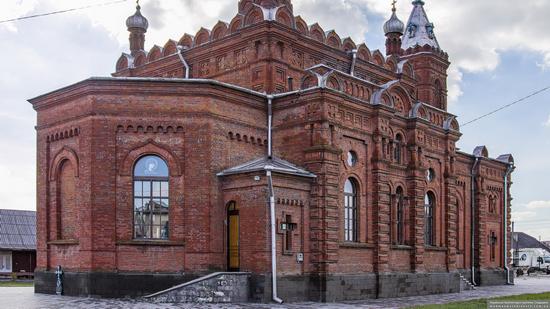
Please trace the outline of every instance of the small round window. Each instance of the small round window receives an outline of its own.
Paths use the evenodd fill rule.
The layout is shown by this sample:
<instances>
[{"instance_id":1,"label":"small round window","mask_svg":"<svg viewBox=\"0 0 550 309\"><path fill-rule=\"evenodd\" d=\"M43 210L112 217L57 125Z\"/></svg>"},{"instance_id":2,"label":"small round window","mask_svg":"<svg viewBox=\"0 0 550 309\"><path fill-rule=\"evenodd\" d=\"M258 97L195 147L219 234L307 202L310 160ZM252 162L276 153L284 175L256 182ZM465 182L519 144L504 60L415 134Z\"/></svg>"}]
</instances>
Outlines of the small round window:
<instances>
[{"instance_id":1,"label":"small round window","mask_svg":"<svg viewBox=\"0 0 550 309\"><path fill-rule=\"evenodd\" d=\"M357 154L353 151L349 151L347 155L347 164L351 167L355 166L356 165L358 161Z\"/></svg>"},{"instance_id":2,"label":"small round window","mask_svg":"<svg viewBox=\"0 0 550 309\"><path fill-rule=\"evenodd\" d=\"M426 174L426 178L428 182L432 182L435 179L436 175L434 169L431 168L427 170Z\"/></svg>"}]
</instances>

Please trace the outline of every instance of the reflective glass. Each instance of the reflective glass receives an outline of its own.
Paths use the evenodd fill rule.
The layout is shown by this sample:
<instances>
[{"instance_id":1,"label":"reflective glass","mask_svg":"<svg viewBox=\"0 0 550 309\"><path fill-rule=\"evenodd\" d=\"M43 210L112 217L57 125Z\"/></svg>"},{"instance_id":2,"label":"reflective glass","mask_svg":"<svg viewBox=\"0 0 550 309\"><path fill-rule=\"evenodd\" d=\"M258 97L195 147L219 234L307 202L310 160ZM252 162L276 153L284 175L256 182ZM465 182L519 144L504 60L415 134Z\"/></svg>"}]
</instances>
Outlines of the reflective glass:
<instances>
[{"instance_id":1,"label":"reflective glass","mask_svg":"<svg viewBox=\"0 0 550 309\"><path fill-rule=\"evenodd\" d=\"M165 161L157 156L149 155L143 157L139 160L135 166L134 171L134 177L169 177L168 167Z\"/></svg>"}]
</instances>

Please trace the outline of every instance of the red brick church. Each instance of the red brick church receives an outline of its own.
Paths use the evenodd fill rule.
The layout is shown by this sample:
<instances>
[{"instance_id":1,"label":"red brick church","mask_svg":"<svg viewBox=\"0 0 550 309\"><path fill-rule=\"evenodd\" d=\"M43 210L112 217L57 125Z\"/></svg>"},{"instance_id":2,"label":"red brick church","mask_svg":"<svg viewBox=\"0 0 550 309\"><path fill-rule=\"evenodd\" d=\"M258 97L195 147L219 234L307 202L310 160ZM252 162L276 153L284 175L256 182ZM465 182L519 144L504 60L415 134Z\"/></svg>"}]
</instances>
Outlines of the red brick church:
<instances>
[{"instance_id":1,"label":"red brick church","mask_svg":"<svg viewBox=\"0 0 550 309\"><path fill-rule=\"evenodd\" d=\"M507 284L513 280L507 274L510 222L512 155L491 158L483 145L466 154L455 147L461 135L456 117L447 111L447 71L450 61L435 37L434 24L429 21L422 0L412 1L412 12L406 25L393 13L383 27L387 38L385 54L295 15L291 0L240 0L235 18L164 43L144 50L148 22L139 8L126 22L130 37L130 53L121 56L111 77L91 78L30 100L37 113L38 176L36 293L54 293L56 266L64 270L64 291L66 295L135 296L154 292L214 272L249 272L250 299L255 301L286 300L329 301L438 293L459 292L462 279L477 285Z\"/></svg>"}]
</instances>

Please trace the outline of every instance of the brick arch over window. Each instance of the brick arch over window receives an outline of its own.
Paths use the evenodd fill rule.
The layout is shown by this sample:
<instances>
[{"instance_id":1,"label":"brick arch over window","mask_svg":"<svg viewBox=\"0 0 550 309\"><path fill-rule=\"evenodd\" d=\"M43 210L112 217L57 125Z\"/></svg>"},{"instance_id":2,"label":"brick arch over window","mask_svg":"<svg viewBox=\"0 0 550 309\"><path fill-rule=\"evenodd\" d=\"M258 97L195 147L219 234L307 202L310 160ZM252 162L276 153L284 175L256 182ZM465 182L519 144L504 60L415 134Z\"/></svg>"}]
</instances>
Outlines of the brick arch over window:
<instances>
[{"instance_id":1,"label":"brick arch over window","mask_svg":"<svg viewBox=\"0 0 550 309\"><path fill-rule=\"evenodd\" d=\"M65 161L70 161L73 167L74 167L74 171L75 177L79 178L79 159L77 154L71 147L65 146L55 155L50 168L50 181L58 180L60 169Z\"/></svg>"},{"instance_id":2,"label":"brick arch over window","mask_svg":"<svg viewBox=\"0 0 550 309\"><path fill-rule=\"evenodd\" d=\"M122 161L121 166L119 170L120 175L125 176L131 176L133 173L133 168L135 163L142 157L146 155L156 155L160 157L166 161L168 165L170 173L170 176L174 177L181 176L182 172L181 164L175 155L169 150L158 144L153 141L149 141L142 146L137 147L130 151Z\"/></svg>"}]
</instances>

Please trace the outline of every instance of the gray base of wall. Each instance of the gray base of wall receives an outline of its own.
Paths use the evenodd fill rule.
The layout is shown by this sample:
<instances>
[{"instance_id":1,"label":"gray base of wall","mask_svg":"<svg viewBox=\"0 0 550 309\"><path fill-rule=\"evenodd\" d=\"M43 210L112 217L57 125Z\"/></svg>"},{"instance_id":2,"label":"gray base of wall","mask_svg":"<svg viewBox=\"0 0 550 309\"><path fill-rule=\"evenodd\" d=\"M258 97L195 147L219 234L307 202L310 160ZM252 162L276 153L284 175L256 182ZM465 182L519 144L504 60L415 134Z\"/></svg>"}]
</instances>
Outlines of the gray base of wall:
<instances>
[{"instance_id":1,"label":"gray base of wall","mask_svg":"<svg viewBox=\"0 0 550 309\"><path fill-rule=\"evenodd\" d=\"M63 278L63 294L69 296L84 296L112 298L135 297L139 297L160 291L189 281L195 279L200 276L191 274L156 274L136 273L88 272L65 272ZM50 294L55 294L56 290L56 276L54 272L50 271L40 271L35 273L35 293Z\"/></svg>"},{"instance_id":2,"label":"gray base of wall","mask_svg":"<svg viewBox=\"0 0 550 309\"><path fill-rule=\"evenodd\" d=\"M379 298L387 298L460 292L460 279L458 273L385 273L378 276L374 274L348 275L334 275L322 276L318 275L302 276L287 276L278 278L278 296L286 302L303 301L330 302ZM271 298L271 276L252 275L251 282L251 300L257 302L269 302Z\"/></svg>"},{"instance_id":3,"label":"gray base of wall","mask_svg":"<svg viewBox=\"0 0 550 309\"><path fill-rule=\"evenodd\" d=\"M483 270L478 271L477 278L478 278L477 283L482 286L486 286L505 285L507 282L506 274L506 270L496 269L498 270L487 270L481 269ZM513 271L510 271L510 280L512 284L514 281L514 276Z\"/></svg>"},{"instance_id":4,"label":"gray base of wall","mask_svg":"<svg viewBox=\"0 0 550 309\"><path fill-rule=\"evenodd\" d=\"M458 271L451 273L386 273L378 275L374 274L361 274L286 276L278 277L278 296L286 302L308 301L321 302L331 302L377 298L387 298L460 292L460 279ZM73 296L86 296L111 298L138 297L161 291L169 288L199 278L200 274L149 274L127 273L69 273L64 273L64 295ZM249 288L250 302L256 302L267 303L271 302L271 275L250 274ZM56 278L54 272L35 272L35 293L55 294ZM501 285L506 284L505 270L482 270L477 273L476 282L482 285ZM470 272L464 270L460 272L470 280Z\"/></svg>"}]
</instances>

